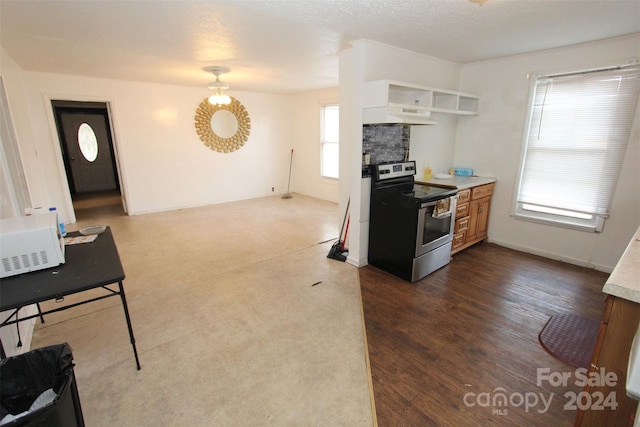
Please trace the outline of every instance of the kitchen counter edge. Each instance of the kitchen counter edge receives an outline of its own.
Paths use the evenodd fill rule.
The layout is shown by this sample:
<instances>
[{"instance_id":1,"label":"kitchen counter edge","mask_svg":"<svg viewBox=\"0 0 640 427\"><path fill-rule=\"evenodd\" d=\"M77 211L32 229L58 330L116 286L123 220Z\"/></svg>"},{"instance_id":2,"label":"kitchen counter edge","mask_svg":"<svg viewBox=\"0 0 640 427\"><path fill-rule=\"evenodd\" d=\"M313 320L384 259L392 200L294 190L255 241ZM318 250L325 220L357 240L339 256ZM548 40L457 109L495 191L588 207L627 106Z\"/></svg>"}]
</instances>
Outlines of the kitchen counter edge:
<instances>
[{"instance_id":1,"label":"kitchen counter edge","mask_svg":"<svg viewBox=\"0 0 640 427\"><path fill-rule=\"evenodd\" d=\"M428 179L420 178L421 179L416 178L416 183L429 185L437 187L454 188L461 190L487 184L496 182L496 178L492 177L472 176L471 177L465 176L454 176L449 179L440 179L432 178Z\"/></svg>"},{"instance_id":2,"label":"kitchen counter edge","mask_svg":"<svg viewBox=\"0 0 640 427\"><path fill-rule=\"evenodd\" d=\"M603 288L603 292L612 295L628 300L640 303L640 226L635 233L617 264L607 280Z\"/></svg>"}]
</instances>

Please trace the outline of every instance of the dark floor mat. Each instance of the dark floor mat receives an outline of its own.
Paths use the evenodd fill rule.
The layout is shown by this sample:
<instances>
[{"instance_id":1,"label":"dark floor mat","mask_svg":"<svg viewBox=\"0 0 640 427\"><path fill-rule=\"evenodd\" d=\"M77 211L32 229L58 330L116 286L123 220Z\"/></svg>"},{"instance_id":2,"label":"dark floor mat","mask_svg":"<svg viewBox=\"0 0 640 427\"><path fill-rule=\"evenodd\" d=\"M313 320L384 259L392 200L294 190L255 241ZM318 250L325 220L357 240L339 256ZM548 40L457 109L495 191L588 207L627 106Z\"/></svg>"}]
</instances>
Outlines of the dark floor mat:
<instances>
[{"instance_id":1,"label":"dark floor mat","mask_svg":"<svg viewBox=\"0 0 640 427\"><path fill-rule=\"evenodd\" d=\"M599 330L600 322L585 318L580 316L570 314L552 316L543 328L539 334L539 340L544 349L558 359L576 368L588 368L593 354Z\"/></svg>"}]
</instances>

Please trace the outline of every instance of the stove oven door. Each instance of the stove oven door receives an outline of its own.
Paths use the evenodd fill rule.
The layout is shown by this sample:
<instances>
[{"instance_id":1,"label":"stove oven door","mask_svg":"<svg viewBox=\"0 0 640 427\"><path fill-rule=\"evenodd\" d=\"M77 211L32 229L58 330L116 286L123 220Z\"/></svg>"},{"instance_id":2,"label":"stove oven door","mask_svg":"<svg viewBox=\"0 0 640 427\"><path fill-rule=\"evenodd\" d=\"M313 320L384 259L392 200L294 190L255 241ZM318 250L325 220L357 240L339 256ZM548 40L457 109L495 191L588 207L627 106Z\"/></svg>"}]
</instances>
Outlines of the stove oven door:
<instances>
[{"instance_id":1,"label":"stove oven door","mask_svg":"<svg viewBox=\"0 0 640 427\"><path fill-rule=\"evenodd\" d=\"M457 200L457 195L446 198L422 203L419 212L416 245L416 258L452 241L453 237L455 221L455 215Z\"/></svg>"}]
</instances>

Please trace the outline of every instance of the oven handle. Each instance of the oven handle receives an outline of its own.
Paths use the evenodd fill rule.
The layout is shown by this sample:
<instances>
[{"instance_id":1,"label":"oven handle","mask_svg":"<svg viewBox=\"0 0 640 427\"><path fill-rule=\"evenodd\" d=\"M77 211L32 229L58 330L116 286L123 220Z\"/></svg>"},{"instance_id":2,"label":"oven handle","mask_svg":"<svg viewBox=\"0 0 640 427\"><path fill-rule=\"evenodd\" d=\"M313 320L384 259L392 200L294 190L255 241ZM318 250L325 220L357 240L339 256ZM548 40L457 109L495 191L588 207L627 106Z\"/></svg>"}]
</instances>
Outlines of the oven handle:
<instances>
[{"instance_id":1,"label":"oven handle","mask_svg":"<svg viewBox=\"0 0 640 427\"><path fill-rule=\"evenodd\" d=\"M453 216L451 211L447 211L447 212L442 213L436 216L432 216L434 217L432 218L441 219Z\"/></svg>"},{"instance_id":2,"label":"oven handle","mask_svg":"<svg viewBox=\"0 0 640 427\"><path fill-rule=\"evenodd\" d=\"M437 201L432 201L430 202L422 203L421 205L421 209L427 208L428 207L435 206L437 203Z\"/></svg>"}]
</instances>

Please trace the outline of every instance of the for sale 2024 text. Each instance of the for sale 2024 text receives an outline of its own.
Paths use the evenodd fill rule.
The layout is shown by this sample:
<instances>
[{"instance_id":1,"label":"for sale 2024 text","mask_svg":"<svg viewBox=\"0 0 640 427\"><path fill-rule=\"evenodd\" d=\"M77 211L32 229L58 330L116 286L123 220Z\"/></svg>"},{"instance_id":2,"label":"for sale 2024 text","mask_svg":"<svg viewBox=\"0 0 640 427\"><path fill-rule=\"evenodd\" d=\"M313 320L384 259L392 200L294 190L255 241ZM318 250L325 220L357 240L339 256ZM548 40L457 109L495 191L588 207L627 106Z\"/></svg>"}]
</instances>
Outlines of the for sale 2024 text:
<instances>
[{"instance_id":1,"label":"for sale 2024 text","mask_svg":"<svg viewBox=\"0 0 640 427\"><path fill-rule=\"evenodd\" d=\"M509 408L524 408L525 412L535 411L541 414L547 413L555 396L553 392L547 394L539 392L516 392L509 394L503 387L497 387L493 392L465 393L463 400L466 407L492 407L492 414L496 415L505 416L509 414ZM606 387L616 387L618 380L617 374L613 372L608 372L603 368L590 372L585 368L579 368L572 372L553 372L548 368L537 368L537 386L566 387L572 384L578 387L601 387L606 390ZM597 390L592 392L582 391L577 393L573 391L564 392L564 396L567 400L564 406L564 410L615 410L618 406L615 390L607 393Z\"/></svg>"},{"instance_id":2,"label":"for sale 2024 text","mask_svg":"<svg viewBox=\"0 0 640 427\"><path fill-rule=\"evenodd\" d=\"M582 387L588 386L593 387L615 387L618 382L618 375L614 372L607 372L604 367L600 367L598 370L590 372L585 368L579 368L572 372L553 372L548 368L537 368L537 385L541 386L546 383L553 387L567 386L572 382L575 386ZM592 392L582 391L578 393L571 391L565 392L564 395L568 400L564 407L565 410L603 410L608 408L614 410L617 408L616 391L611 391L607 393L598 390Z\"/></svg>"}]
</instances>

